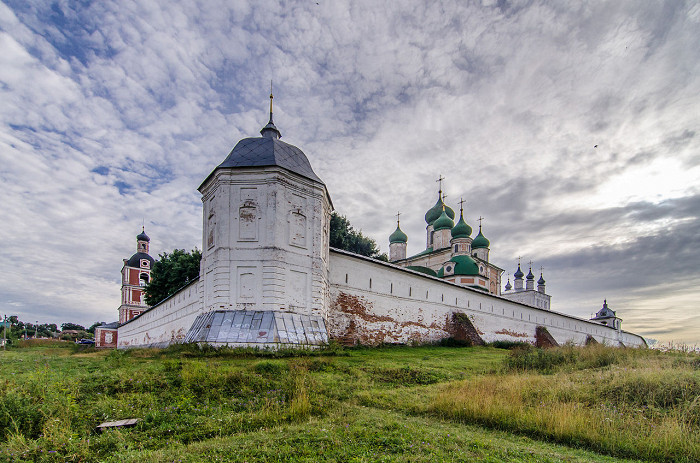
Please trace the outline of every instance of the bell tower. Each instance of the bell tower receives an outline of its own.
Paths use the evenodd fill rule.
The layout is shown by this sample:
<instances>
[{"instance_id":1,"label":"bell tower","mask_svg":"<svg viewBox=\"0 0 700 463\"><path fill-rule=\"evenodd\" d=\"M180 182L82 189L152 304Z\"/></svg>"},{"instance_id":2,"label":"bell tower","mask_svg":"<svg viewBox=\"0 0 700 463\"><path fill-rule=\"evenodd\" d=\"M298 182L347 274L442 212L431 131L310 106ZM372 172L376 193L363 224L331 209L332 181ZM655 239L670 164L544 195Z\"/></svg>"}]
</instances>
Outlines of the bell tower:
<instances>
[{"instance_id":1,"label":"bell tower","mask_svg":"<svg viewBox=\"0 0 700 463\"><path fill-rule=\"evenodd\" d=\"M128 259L124 259L122 270L121 304L119 308L119 324L124 323L138 315L147 309L145 301L144 288L150 281L152 268L155 261L149 254L150 238L146 235L144 227L141 232L137 237L137 252Z\"/></svg>"}]
</instances>

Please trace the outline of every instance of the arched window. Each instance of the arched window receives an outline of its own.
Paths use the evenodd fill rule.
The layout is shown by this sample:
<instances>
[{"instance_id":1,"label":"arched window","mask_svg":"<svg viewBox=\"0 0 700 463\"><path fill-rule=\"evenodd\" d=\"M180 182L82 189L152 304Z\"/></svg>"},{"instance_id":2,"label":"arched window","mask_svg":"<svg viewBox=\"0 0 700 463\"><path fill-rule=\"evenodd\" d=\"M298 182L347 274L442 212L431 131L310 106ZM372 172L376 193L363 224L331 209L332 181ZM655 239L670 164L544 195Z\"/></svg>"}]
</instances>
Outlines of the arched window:
<instances>
[{"instance_id":1,"label":"arched window","mask_svg":"<svg viewBox=\"0 0 700 463\"><path fill-rule=\"evenodd\" d=\"M139 285L143 287L147 285L149 281L149 275L146 273L141 273L139 277Z\"/></svg>"}]
</instances>

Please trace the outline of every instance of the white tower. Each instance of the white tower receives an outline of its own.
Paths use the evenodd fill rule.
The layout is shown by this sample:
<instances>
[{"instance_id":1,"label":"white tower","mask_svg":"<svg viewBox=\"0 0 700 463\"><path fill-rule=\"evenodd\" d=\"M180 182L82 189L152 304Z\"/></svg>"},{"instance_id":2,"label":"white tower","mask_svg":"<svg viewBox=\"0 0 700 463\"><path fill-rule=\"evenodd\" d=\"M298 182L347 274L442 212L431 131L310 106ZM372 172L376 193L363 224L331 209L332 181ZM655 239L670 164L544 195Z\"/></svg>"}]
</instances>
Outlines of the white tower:
<instances>
[{"instance_id":1,"label":"white tower","mask_svg":"<svg viewBox=\"0 0 700 463\"><path fill-rule=\"evenodd\" d=\"M303 152L296 147L280 141L281 134L272 121L272 94L270 94L270 121L261 131L262 137L242 139L219 166L209 175L199 188L203 203L203 247L200 274L204 288L204 310L236 310L289 312L306 316L319 316L326 319L329 305L328 254L329 227L332 204L325 186L315 173Z\"/></svg>"}]
</instances>

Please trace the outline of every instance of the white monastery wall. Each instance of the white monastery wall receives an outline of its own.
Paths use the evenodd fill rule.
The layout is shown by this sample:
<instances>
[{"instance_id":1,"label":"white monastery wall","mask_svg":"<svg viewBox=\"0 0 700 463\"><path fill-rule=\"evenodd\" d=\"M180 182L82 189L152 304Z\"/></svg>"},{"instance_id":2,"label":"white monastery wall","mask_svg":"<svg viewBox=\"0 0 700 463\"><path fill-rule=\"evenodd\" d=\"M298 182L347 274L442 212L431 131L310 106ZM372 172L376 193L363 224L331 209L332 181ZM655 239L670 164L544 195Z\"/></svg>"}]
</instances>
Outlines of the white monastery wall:
<instances>
[{"instance_id":1,"label":"white monastery wall","mask_svg":"<svg viewBox=\"0 0 700 463\"><path fill-rule=\"evenodd\" d=\"M560 345L568 341L578 344L584 344L588 335L592 336L596 341L610 345L641 346L646 345L642 337L564 314L530 307L495 296L459 286L439 279L341 251L331 249L330 264L331 306L327 325L330 337L346 342L358 342L362 344L432 342L452 336L450 320L454 311L466 314L482 339L487 342L499 340L534 342L537 326L543 326Z\"/></svg>"},{"instance_id":2,"label":"white monastery wall","mask_svg":"<svg viewBox=\"0 0 700 463\"><path fill-rule=\"evenodd\" d=\"M196 280L170 297L119 327L118 332L118 348L141 347L164 347L174 343L183 342L188 331L197 316L203 312L203 286L201 280Z\"/></svg>"}]
</instances>

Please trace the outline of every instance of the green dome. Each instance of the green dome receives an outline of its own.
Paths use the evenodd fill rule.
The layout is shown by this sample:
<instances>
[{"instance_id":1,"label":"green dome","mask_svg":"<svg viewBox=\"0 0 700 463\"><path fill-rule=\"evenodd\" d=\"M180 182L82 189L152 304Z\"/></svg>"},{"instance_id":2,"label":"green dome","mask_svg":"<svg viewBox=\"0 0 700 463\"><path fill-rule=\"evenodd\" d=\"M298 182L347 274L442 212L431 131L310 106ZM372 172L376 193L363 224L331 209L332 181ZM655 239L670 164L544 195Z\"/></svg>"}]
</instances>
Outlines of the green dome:
<instances>
[{"instance_id":1,"label":"green dome","mask_svg":"<svg viewBox=\"0 0 700 463\"><path fill-rule=\"evenodd\" d=\"M489 248L490 244L489 240L485 238L481 231L481 227L476 238L472 241L472 246L471 244L472 249L483 248Z\"/></svg>"},{"instance_id":2,"label":"green dome","mask_svg":"<svg viewBox=\"0 0 700 463\"><path fill-rule=\"evenodd\" d=\"M454 275L469 276L479 276L479 269L478 265L470 256L464 255L459 255L451 258L448 262L451 262L455 264L454 271ZM444 275L444 270L445 266L443 266L438 272L437 276L442 278Z\"/></svg>"},{"instance_id":3,"label":"green dome","mask_svg":"<svg viewBox=\"0 0 700 463\"><path fill-rule=\"evenodd\" d=\"M448 215L444 209L440 216L433 223L434 230L438 230L451 229L454 227L454 223Z\"/></svg>"},{"instance_id":4,"label":"green dome","mask_svg":"<svg viewBox=\"0 0 700 463\"><path fill-rule=\"evenodd\" d=\"M390 235L389 239L390 243L406 243L407 241L407 236L400 228L398 224L397 225L397 229Z\"/></svg>"},{"instance_id":5,"label":"green dome","mask_svg":"<svg viewBox=\"0 0 700 463\"><path fill-rule=\"evenodd\" d=\"M454 220L455 214L453 210L444 204L442 200L441 196L439 196L438 200L434 206L425 214L425 220L428 225L433 224L440 216L442 214L443 208L450 219Z\"/></svg>"},{"instance_id":6,"label":"green dome","mask_svg":"<svg viewBox=\"0 0 700 463\"><path fill-rule=\"evenodd\" d=\"M452 238L469 238L472 232L472 228L464 221L462 213L460 215L460 219L453 229L452 227L451 234Z\"/></svg>"}]
</instances>

